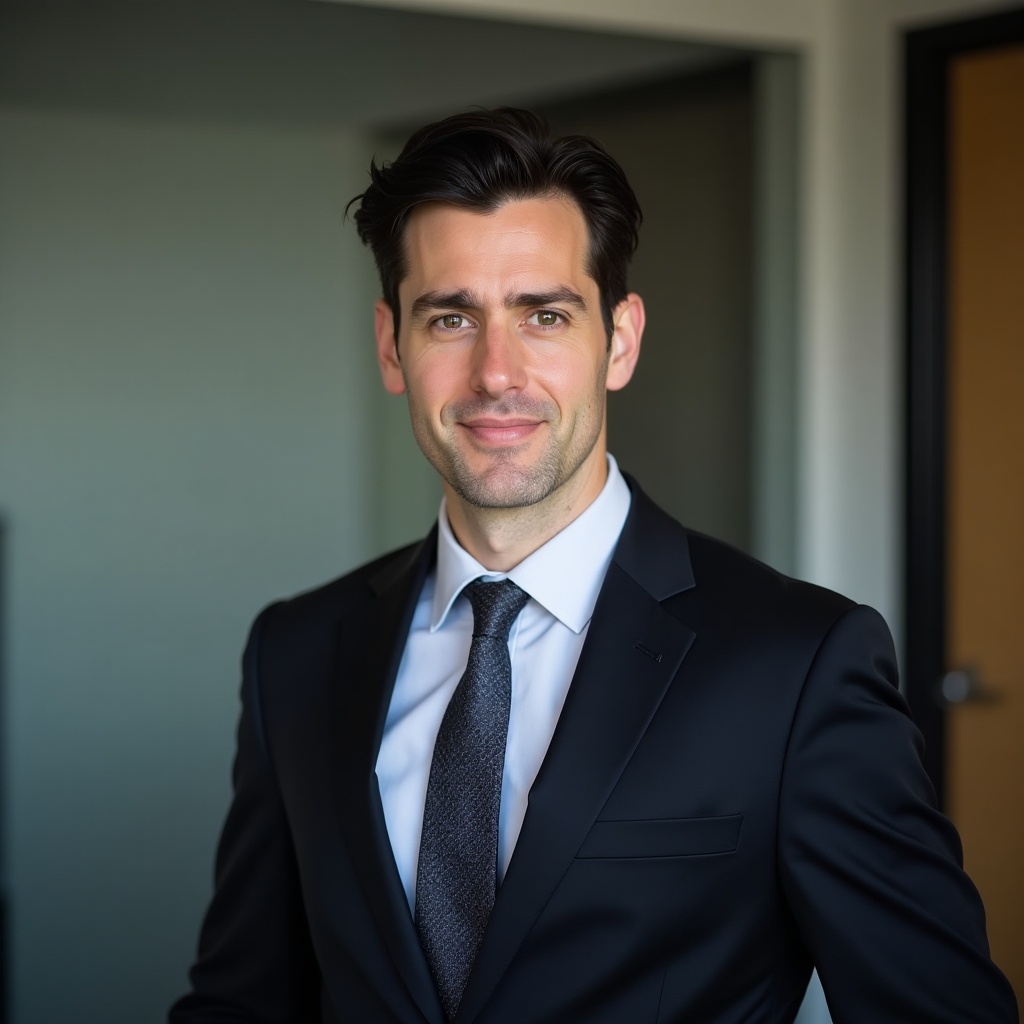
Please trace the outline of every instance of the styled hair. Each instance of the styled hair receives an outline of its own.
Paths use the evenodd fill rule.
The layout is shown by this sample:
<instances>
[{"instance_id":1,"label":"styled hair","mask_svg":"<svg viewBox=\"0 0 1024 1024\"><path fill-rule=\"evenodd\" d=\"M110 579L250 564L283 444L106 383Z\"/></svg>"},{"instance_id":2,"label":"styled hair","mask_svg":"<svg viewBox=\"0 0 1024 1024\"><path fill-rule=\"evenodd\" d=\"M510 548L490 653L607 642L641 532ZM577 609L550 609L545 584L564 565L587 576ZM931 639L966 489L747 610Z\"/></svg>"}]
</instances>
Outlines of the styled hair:
<instances>
[{"instance_id":1,"label":"styled hair","mask_svg":"<svg viewBox=\"0 0 1024 1024\"><path fill-rule=\"evenodd\" d=\"M583 214L589 232L588 272L598 285L605 328L611 338L613 309L627 296L627 268L636 247L642 215L638 201L620 166L596 140L577 135L553 137L544 119L529 111L512 108L468 111L425 126L411 135L395 162L379 165L371 161L371 186L347 205L360 204L354 215L360 239L372 249L381 281L384 299L393 312L397 335L399 317L398 286L408 271L404 235L410 215L422 204L440 202L487 213L511 201L540 197L564 197L574 201Z\"/></svg>"}]
</instances>

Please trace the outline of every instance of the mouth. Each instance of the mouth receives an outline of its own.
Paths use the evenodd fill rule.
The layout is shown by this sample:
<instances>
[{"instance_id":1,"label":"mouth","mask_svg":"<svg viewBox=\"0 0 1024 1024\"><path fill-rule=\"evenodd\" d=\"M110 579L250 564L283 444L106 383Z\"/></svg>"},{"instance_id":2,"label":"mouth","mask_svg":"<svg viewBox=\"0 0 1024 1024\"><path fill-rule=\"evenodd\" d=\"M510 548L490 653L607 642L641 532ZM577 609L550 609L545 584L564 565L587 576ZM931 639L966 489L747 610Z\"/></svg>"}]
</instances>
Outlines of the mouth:
<instances>
[{"instance_id":1,"label":"mouth","mask_svg":"<svg viewBox=\"0 0 1024 1024\"><path fill-rule=\"evenodd\" d=\"M536 431L543 421L521 417L503 418L493 418L484 417L459 421L459 426L465 430L474 441L483 446L509 446L523 443Z\"/></svg>"}]
</instances>

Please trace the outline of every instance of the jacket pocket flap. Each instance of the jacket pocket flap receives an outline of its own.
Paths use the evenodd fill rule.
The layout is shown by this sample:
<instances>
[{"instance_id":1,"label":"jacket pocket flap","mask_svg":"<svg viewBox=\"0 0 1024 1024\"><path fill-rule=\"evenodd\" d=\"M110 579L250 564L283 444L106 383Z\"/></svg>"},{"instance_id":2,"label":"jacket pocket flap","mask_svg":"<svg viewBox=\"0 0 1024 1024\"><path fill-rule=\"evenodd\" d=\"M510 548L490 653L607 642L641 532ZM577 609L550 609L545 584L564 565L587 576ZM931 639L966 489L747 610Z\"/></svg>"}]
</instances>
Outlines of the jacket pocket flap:
<instances>
[{"instance_id":1,"label":"jacket pocket flap","mask_svg":"<svg viewBox=\"0 0 1024 1024\"><path fill-rule=\"evenodd\" d=\"M644 858L698 856L735 852L737 845L743 814L713 817L601 821L596 821L577 853L577 858Z\"/></svg>"}]
</instances>

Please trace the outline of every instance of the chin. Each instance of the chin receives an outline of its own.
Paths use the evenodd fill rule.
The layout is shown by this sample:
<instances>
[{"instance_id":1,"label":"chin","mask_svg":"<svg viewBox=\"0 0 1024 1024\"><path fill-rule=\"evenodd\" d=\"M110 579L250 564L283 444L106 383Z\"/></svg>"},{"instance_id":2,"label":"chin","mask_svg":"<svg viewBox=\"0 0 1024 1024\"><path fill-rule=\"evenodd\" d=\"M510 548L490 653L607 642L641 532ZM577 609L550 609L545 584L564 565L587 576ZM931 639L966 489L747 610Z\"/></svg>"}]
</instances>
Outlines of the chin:
<instances>
[{"instance_id":1,"label":"chin","mask_svg":"<svg viewBox=\"0 0 1024 1024\"><path fill-rule=\"evenodd\" d=\"M447 482L460 497L469 504L479 508L522 508L538 504L550 495L560 484L557 475L535 469L529 471L503 466L483 474L470 474L466 472L453 472L447 476Z\"/></svg>"}]
</instances>

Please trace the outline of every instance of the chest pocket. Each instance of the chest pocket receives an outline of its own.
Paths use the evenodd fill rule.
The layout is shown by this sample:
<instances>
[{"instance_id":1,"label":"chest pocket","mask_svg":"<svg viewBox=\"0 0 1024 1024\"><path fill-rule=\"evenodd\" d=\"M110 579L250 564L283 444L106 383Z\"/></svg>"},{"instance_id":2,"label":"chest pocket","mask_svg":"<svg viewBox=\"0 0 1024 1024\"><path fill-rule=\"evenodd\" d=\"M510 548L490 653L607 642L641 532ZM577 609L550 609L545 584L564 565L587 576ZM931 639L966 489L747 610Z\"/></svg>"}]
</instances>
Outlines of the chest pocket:
<instances>
[{"instance_id":1,"label":"chest pocket","mask_svg":"<svg viewBox=\"0 0 1024 1024\"><path fill-rule=\"evenodd\" d=\"M716 817L596 821L577 853L577 859L629 859L706 856L732 853L737 849L743 814Z\"/></svg>"}]
</instances>

